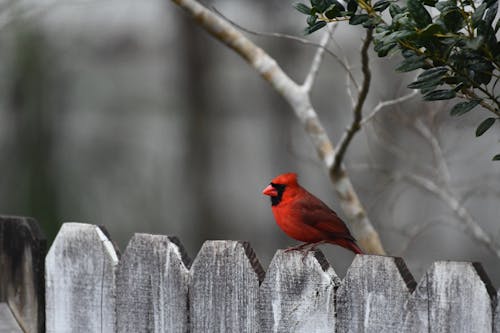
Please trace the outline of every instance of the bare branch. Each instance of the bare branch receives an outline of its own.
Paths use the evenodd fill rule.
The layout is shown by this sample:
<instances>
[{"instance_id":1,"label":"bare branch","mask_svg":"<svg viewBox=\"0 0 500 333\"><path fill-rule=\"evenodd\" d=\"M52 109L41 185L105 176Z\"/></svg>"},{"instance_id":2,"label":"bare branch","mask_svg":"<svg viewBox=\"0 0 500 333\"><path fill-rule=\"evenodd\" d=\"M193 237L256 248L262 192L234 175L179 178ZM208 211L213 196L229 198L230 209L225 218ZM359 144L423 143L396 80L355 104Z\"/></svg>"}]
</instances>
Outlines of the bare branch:
<instances>
[{"instance_id":1,"label":"bare branch","mask_svg":"<svg viewBox=\"0 0 500 333\"><path fill-rule=\"evenodd\" d=\"M459 222L472 234L470 234L475 240L479 242L499 259L500 257L500 248L496 243L482 228L477 221L475 221L458 199L452 192L438 185L432 180L422 176L410 173L393 171L389 171L382 167L372 165L370 168L386 174L396 180L402 180L407 181L424 189L440 198L444 202L445 202L458 219L457 222Z\"/></svg>"},{"instance_id":2,"label":"bare branch","mask_svg":"<svg viewBox=\"0 0 500 333\"><path fill-rule=\"evenodd\" d=\"M340 57L324 45L315 42L309 40L298 36L281 33L271 32L261 32L252 30L248 28L244 27L237 23L233 21L220 12L217 8L213 7L211 9L226 21L238 29L249 34L262 37L269 37L286 39L294 41L300 43L304 45L311 46L321 49L333 58L344 70L357 89L358 88L357 84L353 75L347 63L343 61ZM330 34L330 38L333 38L332 34L333 34L334 29L328 28Z\"/></svg>"},{"instance_id":3,"label":"bare branch","mask_svg":"<svg viewBox=\"0 0 500 333\"><path fill-rule=\"evenodd\" d=\"M443 218L436 218L427 221L427 222L419 224L415 224L411 230L406 230L406 228L391 228L391 231L395 231L407 238L406 244L404 244L402 248L393 255L397 256L401 256L405 254L413 243L425 232L431 228L437 225L445 225L456 229L456 224Z\"/></svg>"},{"instance_id":4,"label":"bare branch","mask_svg":"<svg viewBox=\"0 0 500 333\"><path fill-rule=\"evenodd\" d=\"M338 145L337 153L335 156L334 164L330 170L330 174L334 175L339 172L346 150L354 136L359 130L361 128L360 123L362 119L362 110L369 90L371 79L371 72L369 66L369 60L368 51L373 39L373 29L367 29L366 36L361 51L362 71L364 79L361 89L359 92L357 103L353 111L353 121L341 139Z\"/></svg>"},{"instance_id":5,"label":"bare branch","mask_svg":"<svg viewBox=\"0 0 500 333\"><path fill-rule=\"evenodd\" d=\"M437 139L434 135L429 128L421 119L417 119L414 124L414 125L417 130L430 144L437 167L438 171L443 179L443 182L445 186L449 187L450 181L451 179L449 170L443 152L439 143Z\"/></svg>"},{"instance_id":6,"label":"bare branch","mask_svg":"<svg viewBox=\"0 0 500 333\"><path fill-rule=\"evenodd\" d=\"M230 24L194 0L171 0L188 12L200 26L241 56L288 102L310 138L323 164L330 170L333 164L335 153L334 145L330 140L311 103L309 94L304 88L293 81L265 51L258 47ZM385 254L377 232L367 217L364 209L344 168L340 167L337 173L331 177L335 189L339 197L340 204L360 244L367 253L380 254Z\"/></svg>"},{"instance_id":7,"label":"bare branch","mask_svg":"<svg viewBox=\"0 0 500 333\"><path fill-rule=\"evenodd\" d=\"M332 30L331 26L332 25L328 26L321 39L320 44L323 47L318 47L318 48L311 64L310 69L302 86L307 92L311 91L311 89L318 73L323 57L325 48L329 41L332 35L330 30Z\"/></svg>"},{"instance_id":8,"label":"bare branch","mask_svg":"<svg viewBox=\"0 0 500 333\"><path fill-rule=\"evenodd\" d=\"M418 95L418 90L413 90L412 92L403 96L393 99L379 102L370 113L369 115L365 116L361 122L361 126L365 125L368 122L379 112L384 108L387 107L395 105L406 101Z\"/></svg>"}]
</instances>

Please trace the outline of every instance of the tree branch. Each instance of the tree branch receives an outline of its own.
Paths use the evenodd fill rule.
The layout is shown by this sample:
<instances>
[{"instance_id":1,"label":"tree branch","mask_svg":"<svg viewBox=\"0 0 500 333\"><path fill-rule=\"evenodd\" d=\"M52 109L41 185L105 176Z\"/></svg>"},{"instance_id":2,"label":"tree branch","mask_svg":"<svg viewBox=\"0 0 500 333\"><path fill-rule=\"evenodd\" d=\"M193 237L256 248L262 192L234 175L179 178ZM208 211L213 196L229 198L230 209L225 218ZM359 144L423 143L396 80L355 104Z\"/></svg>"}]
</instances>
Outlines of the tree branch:
<instances>
[{"instance_id":1,"label":"tree branch","mask_svg":"<svg viewBox=\"0 0 500 333\"><path fill-rule=\"evenodd\" d=\"M212 10L216 13L226 21L238 29L249 34L262 37L269 37L286 39L290 40L306 45L315 47L321 49L333 58L346 72L350 79L357 88L357 84L351 71L346 63L336 54L320 42L321 43L317 43L304 38L288 34L273 32L261 32L252 30L241 25L233 21L226 16L222 13L216 8L212 6ZM329 27L333 25L329 25L327 28L330 34L330 38L333 38L332 34L334 30ZM336 25L332 26L336 28Z\"/></svg>"},{"instance_id":2,"label":"tree branch","mask_svg":"<svg viewBox=\"0 0 500 333\"><path fill-rule=\"evenodd\" d=\"M328 26L321 39L320 44L321 47L318 48L311 64L310 69L302 86L306 91L310 92L319 70L323 57L325 48L329 41L331 36L331 26L332 25Z\"/></svg>"},{"instance_id":3,"label":"tree branch","mask_svg":"<svg viewBox=\"0 0 500 333\"><path fill-rule=\"evenodd\" d=\"M309 94L306 90L291 79L267 53L253 43L231 25L194 0L171 0L189 13L200 26L241 56L288 102L310 138L322 163L330 170L333 164L335 153L335 149L318 117L316 112L311 104ZM385 254L377 232L367 217L364 209L345 170L341 167L333 180L333 185L339 197L341 206L359 243L367 253L378 254Z\"/></svg>"},{"instance_id":4,"label":"tree branch","mask_svg":"<svg viewBox=\"0 0 500 333\"><path fill-rule=\"evenodd\" d=\"M344 134L339 143L332 168L331 167L330 172L334 177L340 170L341 166L346 150L354 136L361 128L362 111L369 89L371 81L371 72L369 66L369 54L368 56L369 47L373 39L373 29L366 29L366 36L361 51L362 72L364 77L361 89L359 92L357 103L353 111L353 120L350 126Z\"/></svg>"},{"instance_id":5,"label":"tree branch","mask_svg":"<svg viewBox=\"0 0 500 333\"><path fill-rule=\"evenodd\" d=\"M360 124L362 126L369 122L374 116L384 108L398 104L408 100L418 95L418 90L413 90L412 92L406 95L390 100L383 101L379 102L371 112L371 113L363 118Z\"/></svg>"}]
</instances>

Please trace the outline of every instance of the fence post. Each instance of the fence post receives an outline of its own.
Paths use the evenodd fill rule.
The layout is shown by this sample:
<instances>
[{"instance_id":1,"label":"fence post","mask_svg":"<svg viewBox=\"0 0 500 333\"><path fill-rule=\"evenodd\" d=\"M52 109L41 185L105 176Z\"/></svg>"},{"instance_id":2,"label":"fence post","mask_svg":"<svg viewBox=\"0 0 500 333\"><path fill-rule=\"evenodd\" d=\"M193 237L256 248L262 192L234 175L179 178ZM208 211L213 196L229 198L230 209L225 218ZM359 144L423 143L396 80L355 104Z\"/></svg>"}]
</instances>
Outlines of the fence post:
<instances>
[{"instance_id":1,"label":"fence post","mask_svg":"<svg viewBox=\"0 0 500 333\"><path fill-rule=\"evenodd\" d=\"M46 240L37 222L33 219L26 217L0 216L0 303L5 302L22 329L27 332L44 332L45 326L44 277L44 259L46 251ZM3 307L2 311L8 311L7 307Z\"/></svg>"},{"instance_id":2,"label":"fence post","mask_svg":"<svg viewBox=\"0 0 500 333\"><path fill-rule=\"evenodd\" d=\"M405 323L407 307L410 297L410 293L414 288L416 284L402 259L392 257L365 255L357 255L350 267L336 294L337 302L337 332L363 332L367 331L382 332L418 332L411 322Z\"/></svg>"},{"instance_id":3,"label":"fence post","mask_svg":"<svg viewBox=\"0 0 500 333\"><path fill-rule=\"evenodd\" d=\"M282 250L278 250L274 257L259 291L260 332L335 332L334 289L339 285L340 280L323 255L320 251L311 252L305 257L299 251L293 251L286 253Z\"/></svg>"},{"instance_id":4,"label":"fence post","mask_svg":"<svg viewBox=\"0 0 500 333\"><path fill-rule=\"evenodd\" d=\"M46 321L47 332L115 332L115 270L118 263L118 256L112 243L100 227L93 225L77 223L65 223L60 230L46 257Z\"/></svg>"},{"instance_id":5,"label":"fence post","mask_svg":"<svg viewBox=\"0 0 500 333\"><path fill-rule=\"evenodd\" d=\"M176 238L161 235L135 234L129 243L120 261L117 273L117 332L183 332L187 332L188 326L188 270L189 260L183 247Z\"/></svg>"},{"instance_id":6,"label":"fence post","mask_svg":"<svg viewBox=\"0 0 500 333\"><path fill-rule=\"evenodd\" d=\"M259 284L263 278L264 272L248 242L234 241L206 241L194 261L190 271L190 287L189 291L190 321L191 332L258 332L257 321L257 301Z\"/></svg>"},{"instance_id":7,"label":"fence post","mask_svg":"<svg viewBox=\"0 0 500 333\"><path fill-rule=\"evenodd\" d=\"M434 263L423 277L416 291L416 297L420 298L421 302L428 304L429 327L428 332L457 332L482 332L486 333L492 331L493 323L492 299L496 293L491 284L488 277L479 263L441 261Z\"/></svg>"}]
</instances>

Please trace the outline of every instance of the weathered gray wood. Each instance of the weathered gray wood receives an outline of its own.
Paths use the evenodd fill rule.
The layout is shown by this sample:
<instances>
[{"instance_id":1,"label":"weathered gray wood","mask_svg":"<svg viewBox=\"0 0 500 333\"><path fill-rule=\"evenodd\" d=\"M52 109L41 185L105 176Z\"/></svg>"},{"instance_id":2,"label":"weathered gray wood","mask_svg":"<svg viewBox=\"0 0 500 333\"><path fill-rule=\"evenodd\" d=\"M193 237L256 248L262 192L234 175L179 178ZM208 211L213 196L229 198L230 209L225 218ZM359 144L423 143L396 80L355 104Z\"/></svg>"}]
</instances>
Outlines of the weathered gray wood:
<instances>
[{"instance_id":1,"label":"weathered gray wood","mask_svg":"<svg viewBox=\"0 0 500 333\"><path fill-rule=\"evenodd\" d=\"M286 253L280 249L275 255L271 263L265 278L259 290L259 332L319 332L335 332L335 326L334 291L340 280L323 255L320 251L311 252L305 257L299 251L293 251Z\"/></svg>"},{"instance_id":2,"label":"weathered gray wood","mask_svg":"<svg viewBox=\"0 0 500 333\"><path fill-rule=\"evenodd\" d=\"M257 302L259 283L263 280L264 272L253 251L248 243L237 241L206 241L198 254L190 271L190 284L189 295L191 332L257 332Z\"/></svg>"},{"instance_id":3,"label":"weathered gray wood","mask_svg":"<svg viewBox=\"0 0 500 333\"><path fill-rule=\"evenodd\" d=\"M464 332L491 332L493 325L492 297L495 295L495 291L480 264L465 262L448 262L442 261L434 263L422 279L416 291L415 297L428 304L428 311L429 323L428 332L451 332L455 333Z\"/></svg>"},{"instance_id":4,"label":"weathered gray wood","mask_svg":"<svg viewBox=\"0 0 500 333\"><path fill-rule=\"evenodd\" d=\"M401 258L365 255L357 255L354 260L336 293L337 319L337 332L414 332L413 327L405 327L405 315L411 292L416 284L412 276Z\"/></svg>"},{"instance_id":5,"label":"weathered gray wood","mask_svg":"<svg viewBox=\"0 0 500 333\"><path fill-rule=\"evenodd\" d=\"M26 332L43 332L45 328L44 270L44 259L46 252L46 241L36 221L30 218L9 216L0 216L0 302L6 302L20 325Z\"/></svg>"},{"instance_id":6,"label":"weathered gray wood","mask_svg":"<svg viewBox=\"0 0 500 333\"><path fill-rule=\"evenodd\" d=\"M13 315L9 307L6 303L0 303L0 332L3 333L23 333L23 331L20 327Z\"/></svg>"},{"instance_id":7,"label":"weathered gray wood","mask_svg":"<svg viewBox=\"0 0 500 333\"><path fill-rule=\"evenodd\" d=\"M176 238L157 235L135 234L129 243L121 259L117 273L117 332L187 332L188 326L188 282L189 272L187 268L189 261L182 246Z\"/></svg>"},{"instance_id":8,"label":"weathered gray wood","mask_svg":"<svg viewBox=\"0 0 500 333\"><path fill-rule=\"evenodd\" d=\"M500 289L497 291L496 298L496 302L494 314L493 328L493 332L498 333L500 333Z\"/></svg>"},{"instance_id":9,"label":"weathered gray wood","mask_svg":"<svg viewBox=\"0 0 500 333\"><path fill-rule=\"evenodd\" d=\"M114 332L116 319L115 312L115 272L118 262L118 256L112 243L100 227L88 224L74 223L65 223L60 230L46 257L46 321L47 332Z\"/></svg>"}]
</instances>

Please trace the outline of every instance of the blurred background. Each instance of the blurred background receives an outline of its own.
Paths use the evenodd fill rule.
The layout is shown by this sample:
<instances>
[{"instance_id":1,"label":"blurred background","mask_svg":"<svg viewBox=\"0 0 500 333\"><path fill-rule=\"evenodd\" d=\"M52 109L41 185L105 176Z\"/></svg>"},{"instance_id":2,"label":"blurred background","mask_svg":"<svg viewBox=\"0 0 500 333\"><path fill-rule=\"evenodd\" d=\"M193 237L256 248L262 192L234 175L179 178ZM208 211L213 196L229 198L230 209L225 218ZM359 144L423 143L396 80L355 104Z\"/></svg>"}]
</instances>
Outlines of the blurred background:
<instances>
[{"instance_id":1,"label":"blurred background","mask_svg":"<svg viewBox=\"0 0 500 333\"><path fill-rule=\"evenodd\" d=\"M163 0L119 0L25 1L3 0L0 7L0 214L35 216L51 242L62 222L75 221L105 225L122 252L134 232L177 235L193 258L206 239L236 239L249 240L265 268L277 249L297 244L283 234L275 224L268 199L260 193L273 177L283 172L296 171L302 184L343 216L325 170L316 157L313 147L288 105L241 58L207 34L171 2ZM417 280L434 260L480 261L496 286L500 281L500 201L500 162L491 162L500 140L498 128L476 140L473 130L488 112L478 109L458 119L448 116L449 103L422 103L419 96L378 113L355 138L347 153L346 166L355 187L389 254L403 257ZM271 0L204 1L237 23L251 30L303 35L303 16L292 8L293 1ZM351 119L346 73L332 57L326 56L312 94L313 102L333 142L337 142ZM393 72L399 58L380 60L372 53L373 82L364 113L368 114L378 102L408 94L407 85L415 76ZM316 49L287 39L249 36L274 57L292 78L302 83ZM361 27L339 25L329 48L352 65L354 75L360 80L359 49L364 33ZM326 256L339 275L343 276L354 255L339 247L322 246ZM466 224L477 223L490 238L489 244L481 243ZM321 33L309 37L318 41Z\"/></svg>"}]
</instances>

